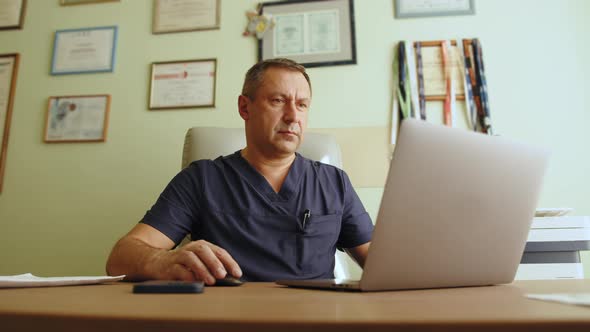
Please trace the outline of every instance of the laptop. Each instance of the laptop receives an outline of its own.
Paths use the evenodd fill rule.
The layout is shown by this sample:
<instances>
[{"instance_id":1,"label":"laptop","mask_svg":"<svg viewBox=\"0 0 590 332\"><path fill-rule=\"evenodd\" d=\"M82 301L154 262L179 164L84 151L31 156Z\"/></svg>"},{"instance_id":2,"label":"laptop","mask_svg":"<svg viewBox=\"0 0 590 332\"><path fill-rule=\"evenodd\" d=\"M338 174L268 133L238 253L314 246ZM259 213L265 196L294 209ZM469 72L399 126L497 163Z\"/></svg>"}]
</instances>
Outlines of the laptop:
<instances>
[{"instance_id":1,"label":"laptop","mask_svg":"<svg viewBox=\"0 0 590 332\"><path fill-rule=\"evenodd\" d=\"M522 256L537 204L549 155L547 150L520 143L499 136L490 136L461 129L431 124L420 120L408 119L403 121L391 163L368 254L360 280L331 279L315 280L278 280L277 284L295 287L366 291L373 291L478 286L508 283L513 281Z\"/></svg>"}]
</instances>

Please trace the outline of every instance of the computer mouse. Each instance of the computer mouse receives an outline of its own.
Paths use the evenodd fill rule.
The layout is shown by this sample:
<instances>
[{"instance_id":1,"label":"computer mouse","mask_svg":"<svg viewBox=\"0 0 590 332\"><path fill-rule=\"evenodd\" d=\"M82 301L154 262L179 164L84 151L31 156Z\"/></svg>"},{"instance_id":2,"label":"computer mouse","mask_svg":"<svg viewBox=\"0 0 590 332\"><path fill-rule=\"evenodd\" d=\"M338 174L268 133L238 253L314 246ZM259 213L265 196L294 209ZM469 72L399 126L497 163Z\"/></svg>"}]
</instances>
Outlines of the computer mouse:
<instances>
[{"instance_id":1,"label":"computer mouse","mask_svg":"<svg viewBox=\"0 0 590 332\"><path fill-rule=\"evenodd\" d=\"M226 277L221 279L216 279L216 281L214 285L212 286L239 286L243 284L245 282L241 280L240 279L229 276Z\"/></svg>"}]
</instances>

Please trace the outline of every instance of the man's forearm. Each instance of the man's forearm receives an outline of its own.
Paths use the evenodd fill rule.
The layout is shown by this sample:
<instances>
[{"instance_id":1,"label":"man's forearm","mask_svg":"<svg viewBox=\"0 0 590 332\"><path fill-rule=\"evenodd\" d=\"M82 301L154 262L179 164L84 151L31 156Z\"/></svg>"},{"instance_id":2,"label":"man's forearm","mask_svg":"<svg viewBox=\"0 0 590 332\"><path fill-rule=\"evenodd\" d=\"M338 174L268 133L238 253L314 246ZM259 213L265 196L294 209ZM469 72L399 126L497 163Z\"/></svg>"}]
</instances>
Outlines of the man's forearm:
<instances>
[{"instance_id":1,"label":"man's forearm","mask_svg":"<svg viewBox=\"0 0 590 332\"><path fill-rule=\"evenodd\" d=\"M360 245L356 247L345 249L345 250L361 268L363 268L365 263L366 257L367 257L370 244L370 242L367 242L367 243Z\"/></svg>"},{"instance_id":2,"label":"man's forearm","mask_svg":"<svg viewBox=\"0 0 590 332\"><path fill-rule=\"evenodd\" d=\"M135 280L158 279L158 274L157 262L162 256L166 254L168 250L155 248L138 239L127 236L118 241L111 253L108 259L106 267L106 271L108 275L126 275L125 280Z\"/></svg>"}]
</instances>

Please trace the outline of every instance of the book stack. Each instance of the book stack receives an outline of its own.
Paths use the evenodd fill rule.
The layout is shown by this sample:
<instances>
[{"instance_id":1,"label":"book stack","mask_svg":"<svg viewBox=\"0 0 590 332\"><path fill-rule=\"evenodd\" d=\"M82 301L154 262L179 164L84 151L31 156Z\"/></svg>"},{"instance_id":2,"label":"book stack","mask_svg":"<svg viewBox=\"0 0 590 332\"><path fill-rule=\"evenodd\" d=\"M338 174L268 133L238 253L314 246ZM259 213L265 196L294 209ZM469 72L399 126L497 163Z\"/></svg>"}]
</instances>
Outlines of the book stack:
<instances>
[{"instance_id":1,"label":"book stack","mask_svg":"<svg viewBox=\"0 0 590 332\"><path fill-rule=\"evenodd\" d=\"M584 272L580 257L580 250L590 250L590 216L564 216L535 217L532 223L527 242L515 279L522 280L563 279L584 279Z\"/></svg>"}]
</instances>

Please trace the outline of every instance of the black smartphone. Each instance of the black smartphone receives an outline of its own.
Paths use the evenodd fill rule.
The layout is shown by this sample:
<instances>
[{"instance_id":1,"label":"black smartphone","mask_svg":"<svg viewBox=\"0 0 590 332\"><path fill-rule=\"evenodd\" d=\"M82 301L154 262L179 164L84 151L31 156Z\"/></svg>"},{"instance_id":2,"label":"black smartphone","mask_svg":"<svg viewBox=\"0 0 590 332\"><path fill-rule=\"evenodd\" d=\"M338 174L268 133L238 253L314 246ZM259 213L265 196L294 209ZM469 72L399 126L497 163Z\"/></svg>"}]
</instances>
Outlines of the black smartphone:
<instances>
[{"instance_id":1,"label":"black smartphone","mask_svg":"<svg viewBox=\"0 0 590 332\"><path fill-rule=\"evenodd\" d=\"M156 280L154 281L148 281L136 284L133 287L133 293L177 293L175 294L184 293L202 293L204 289L204 285L203 282L195 282L173 281L162 281Z\"/></svg>"}]
</instances>

